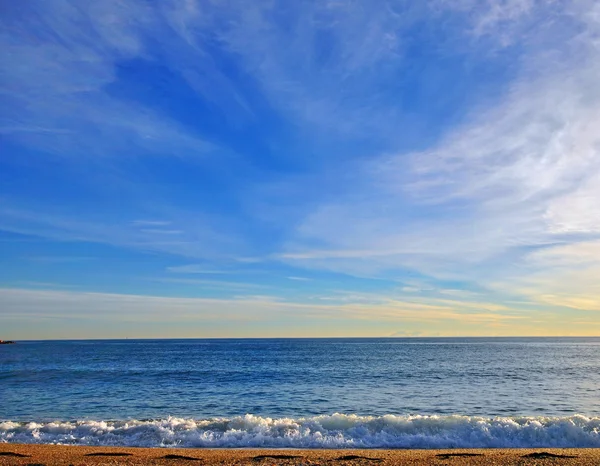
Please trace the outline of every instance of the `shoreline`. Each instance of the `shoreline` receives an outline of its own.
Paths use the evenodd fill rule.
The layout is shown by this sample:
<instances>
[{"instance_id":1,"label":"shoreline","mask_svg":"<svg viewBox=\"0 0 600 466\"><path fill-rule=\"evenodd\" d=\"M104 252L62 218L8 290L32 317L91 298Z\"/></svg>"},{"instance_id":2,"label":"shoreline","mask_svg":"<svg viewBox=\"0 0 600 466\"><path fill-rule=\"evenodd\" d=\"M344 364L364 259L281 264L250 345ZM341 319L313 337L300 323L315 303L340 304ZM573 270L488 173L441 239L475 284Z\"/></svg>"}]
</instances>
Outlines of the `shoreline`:
<instances>
[{"instance_id":1,"label":"shoreline","mask_svg":"<svg viewBox=\"0 0 600 466\"><path fill-rule=\"evenodd\" d=\"M314 465L319 464L342 465L365 465L369 464L396 465L404 464L417 465L435 464L440 465L514 465L553 464L600 465L600 449L587 448L483 449L454 449L400 450L378 449L284 449L238 448L226 449L117 447L1 443L0 448L0 465L99 465L120 464L131 465L154 464L161 465L188 464L219 465L224 464L247 465Z\"/></svg>"}]
</instances>

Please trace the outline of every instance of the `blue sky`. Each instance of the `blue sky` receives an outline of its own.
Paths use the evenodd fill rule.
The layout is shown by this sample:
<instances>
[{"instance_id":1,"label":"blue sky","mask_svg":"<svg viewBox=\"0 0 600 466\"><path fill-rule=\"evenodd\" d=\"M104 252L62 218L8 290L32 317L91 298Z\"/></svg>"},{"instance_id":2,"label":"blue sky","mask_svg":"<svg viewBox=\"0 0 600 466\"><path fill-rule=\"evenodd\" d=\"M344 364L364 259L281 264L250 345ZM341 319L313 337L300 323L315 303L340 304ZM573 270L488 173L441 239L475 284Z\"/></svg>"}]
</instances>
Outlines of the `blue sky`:
<instances>
[{"instance_id":1,"label":"blue sky","mask_svg":"<svg viewBox=\"0 0 600 466\"><path fill-rule=\"evenodd\" d=\"M600 6L594 1L329 1L321 2L115 1L91 2L30 0L3 4L0 29L0 338L210 337L484 335L599 335L600 329Z\"/></svg>"}]
</instances>

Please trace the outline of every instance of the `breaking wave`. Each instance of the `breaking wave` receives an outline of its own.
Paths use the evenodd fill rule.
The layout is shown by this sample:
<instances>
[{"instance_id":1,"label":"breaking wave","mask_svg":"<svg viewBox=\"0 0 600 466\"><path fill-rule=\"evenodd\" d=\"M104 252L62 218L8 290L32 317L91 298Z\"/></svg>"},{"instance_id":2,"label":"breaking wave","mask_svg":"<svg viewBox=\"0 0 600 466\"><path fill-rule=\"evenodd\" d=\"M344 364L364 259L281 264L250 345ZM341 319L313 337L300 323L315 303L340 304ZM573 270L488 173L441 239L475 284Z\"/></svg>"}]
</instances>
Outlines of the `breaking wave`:
<instances>
[{"instance_id":1,"label":"breaking wave","mask_svg":"<svg viewBox=\"0 0 600 466\"><path fill-rule=\"evenodd\" d=\"M26 443L160 447L203 447L226 448L252 447L271 448L406 448L429 449L439 448L600 447L600 418L577 415L568 417L499 417L491 418L454 415L450 416L397 415L365 416L336 414L299 418L267 418L248 414L240 417L197 420L170 417L162 420L95 421L89 420L66 422L0 422L0 443Z\"/></svg>"}]
</instances>

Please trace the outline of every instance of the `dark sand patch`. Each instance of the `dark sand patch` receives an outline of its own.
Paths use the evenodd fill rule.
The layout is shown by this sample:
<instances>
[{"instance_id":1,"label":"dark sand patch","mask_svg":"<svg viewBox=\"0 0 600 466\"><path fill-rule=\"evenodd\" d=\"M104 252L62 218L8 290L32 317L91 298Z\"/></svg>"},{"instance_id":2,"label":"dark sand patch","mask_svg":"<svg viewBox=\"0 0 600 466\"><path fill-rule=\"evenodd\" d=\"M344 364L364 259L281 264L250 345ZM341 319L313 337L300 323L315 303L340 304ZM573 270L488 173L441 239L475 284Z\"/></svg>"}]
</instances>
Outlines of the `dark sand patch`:
<instances>
[{"instance_id":1,"label":"dark sand patch","mask_svg":"<svg viewBox=\"0 0 600 466\"><path fill-rule=\"evenodd\" d=\"M165 459L180 460L201 461L201 459L199 458L181 455L175 454L168 454L161 457L159 458Z\"/></svg>"},{"instance_id":2,"label":"dark sand patch","mask_svg":"<svg viewBox=\"0 0 600 466\"><path fill-rule=\"evenodd\" d=\"M440 459L449 459L455 457L467 457L484 456L483 454L477 453L467 453L464 452L460 453L447 453L437 454L436 457Z\"/></svg>"},{"instance_id":3,"label":"dark sand patch","mask_svg":"<svg viewBox=\"0 0 600 466\"><path fill-rule=\"evenodd\" d=\"M0 452L0 456L19 457L25 458L26 457L30 457L31 455L22 454L13 452Z\"/></svg>"},{"instance_id":4,"label":"dark sand patch","mask_svg":"<svg viewBox=\"0 0 600 466\"><path fill-rule=\"evenodd\" d=\"M274 455L261 455L255 456L251 459L258 461L266 459L296 459L303 458L302 456L294 455L276 454L272 454Z\"/></svg>"},{"instance_id":5,"label":"dark sand patch","mask_svg":"<svg viewBox=\"0 0 600 466\"><path fill-rule=\"evenodd\" d=\"M383 461L382 459L378 458L368 457L357 455L345 455L334 459L340 461L362 460L366 460L375 462L379 462Z\"/></svg>"},{"instance_id":6,"label":"dark sand patch","mask_svg":"<svg viewBox=\"0 0 600 466\"><path fill-rule=\"evenodd\" d=\"M545 459L554 458L577 458L577 456L569 455L557 454L546 452L535 452L525 455L523 455L522 458Z\"/></svg>"}]
</instances>

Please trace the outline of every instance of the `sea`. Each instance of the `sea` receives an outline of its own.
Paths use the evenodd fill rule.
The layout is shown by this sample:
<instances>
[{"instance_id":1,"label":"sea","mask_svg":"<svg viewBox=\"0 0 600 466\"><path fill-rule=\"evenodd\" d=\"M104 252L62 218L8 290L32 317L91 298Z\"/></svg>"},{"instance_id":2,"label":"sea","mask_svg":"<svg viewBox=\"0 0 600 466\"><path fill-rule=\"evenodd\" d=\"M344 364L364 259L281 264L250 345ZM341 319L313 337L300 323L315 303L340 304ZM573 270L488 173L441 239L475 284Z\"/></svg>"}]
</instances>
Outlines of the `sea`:
<instances>
[{"instance_id":1,"label":"sea","mask_svg":"<svg viewBox=\"0 0 600 466\"><path fill-rule=\"evenodd\" d=\"M215 339L67 341L26 341L0 346L0 443L28 443L157 447L224 448L403 448L600 447L600 338L343 338L335 339Z\"/></svg>"}]
</instances>

